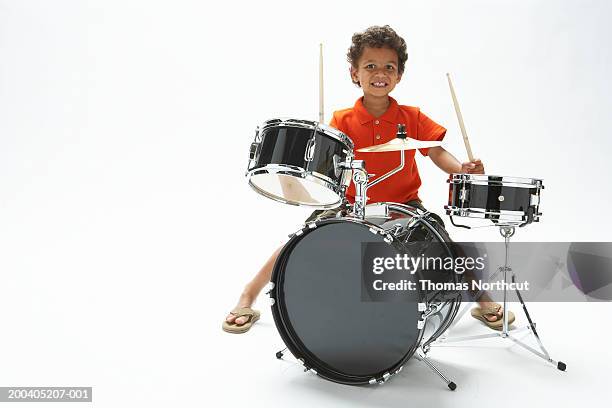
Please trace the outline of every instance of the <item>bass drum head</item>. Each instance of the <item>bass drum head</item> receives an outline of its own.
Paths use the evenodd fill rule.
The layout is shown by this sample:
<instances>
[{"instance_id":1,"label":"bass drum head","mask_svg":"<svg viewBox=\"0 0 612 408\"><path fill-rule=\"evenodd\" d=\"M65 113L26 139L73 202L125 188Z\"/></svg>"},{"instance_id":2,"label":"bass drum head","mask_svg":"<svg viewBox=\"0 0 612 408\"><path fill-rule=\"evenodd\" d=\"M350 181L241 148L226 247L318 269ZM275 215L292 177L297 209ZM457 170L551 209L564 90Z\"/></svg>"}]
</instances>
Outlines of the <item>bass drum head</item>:
<instances>
[{"instance_id":1,"label":"bass drum head","mask_svg":"<svg viewBox=\"0 0 612 408\"><path fill-rule=\"evenodd\" d=\"M272 309L276 325L284 341L292 353L321 376L330 380L347 384L364 384L396 370L412 355L421 338L421 331L416 327L420 316L417 305L422 299L421 291L411 291L403 294L402 302L384 301L362 301L363 269L373 265L362 265L362 254L367 251L367 243L384 243L383 236L372 232L369 223L356 220L336 219L320 221L315 229L306 229L304 233L293 238L283 249L275 265L272 280L275 284L273 292L275 299ZM388 252L383 256L394 256L402 253L400 247L393 241L391 245L383 244Z\"/></svg>"}]
</instances>

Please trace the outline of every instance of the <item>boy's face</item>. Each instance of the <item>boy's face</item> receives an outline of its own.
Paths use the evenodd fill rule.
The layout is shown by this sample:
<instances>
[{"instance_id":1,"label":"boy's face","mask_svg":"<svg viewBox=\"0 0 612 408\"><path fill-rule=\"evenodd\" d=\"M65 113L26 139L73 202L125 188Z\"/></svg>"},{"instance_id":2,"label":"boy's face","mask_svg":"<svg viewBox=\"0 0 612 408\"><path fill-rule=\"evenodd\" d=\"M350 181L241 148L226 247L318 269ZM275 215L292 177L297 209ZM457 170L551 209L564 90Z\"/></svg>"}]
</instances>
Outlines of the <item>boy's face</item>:
<instances>
[{"instance_id":1,"label":"boy's face","mask_svg":"<svg viewBox=\"0 0 612 408\"><path fill-rule=\"evenodd\" d=\"M351 76L354 82L359 82L365 95L378 96L387 96L401 80L401 76L398 71L398 57L396 51L389 48L377 48L365 47L361 56L357 64L357 68L351 66Z\"/></svg>"}]
</instances>

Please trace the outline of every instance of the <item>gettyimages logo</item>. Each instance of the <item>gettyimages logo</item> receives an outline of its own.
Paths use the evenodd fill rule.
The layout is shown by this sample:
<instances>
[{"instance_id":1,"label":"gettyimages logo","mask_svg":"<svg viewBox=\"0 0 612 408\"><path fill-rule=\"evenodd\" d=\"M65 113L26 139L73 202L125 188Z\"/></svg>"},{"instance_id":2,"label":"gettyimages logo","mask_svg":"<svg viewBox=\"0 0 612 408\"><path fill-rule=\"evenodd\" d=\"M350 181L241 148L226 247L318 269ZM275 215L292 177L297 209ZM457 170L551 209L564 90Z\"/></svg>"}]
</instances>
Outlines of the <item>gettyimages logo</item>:
<instances>
[{"instance_id":1,"label":"gettyimages logo","mask_svg":"<svg viewBox=\"0 0 612 408\"><path fill-rule=\"evenodd\" d=\"M374 257L372 263L372 273L379 275L389 270L405 271L413 275L419 270L424 272L429 271L440 271L453 272L458 274L462 274L468 270L474 270L481 271L486 267L485 262L485 256L472 257L468 256L462 257L454 257L426 256L422 254L420 256L414 257L404 254L402 255L398 254L394 257Z\"/></svg>"},{"instance_id":2,"label":"gettyimages logo","mask_svg":"<svg viewBox=\"0 0 612 408\"><path fill-rule=\"evenodd\" d=\"M509 301L516 301L520 292L525 301L556 302L612 301L612 242L519 242L511 244L507 258L505 243L477 242L451 243L409 242L398 248L384 243L362 243L361 262L362 301L377 301L412 302L419 298L419 293L460 293L464 299L476 299L480 291L487 291L490 298L495 301L502 301L507 291Z\"/></svg>"}]
</instances>

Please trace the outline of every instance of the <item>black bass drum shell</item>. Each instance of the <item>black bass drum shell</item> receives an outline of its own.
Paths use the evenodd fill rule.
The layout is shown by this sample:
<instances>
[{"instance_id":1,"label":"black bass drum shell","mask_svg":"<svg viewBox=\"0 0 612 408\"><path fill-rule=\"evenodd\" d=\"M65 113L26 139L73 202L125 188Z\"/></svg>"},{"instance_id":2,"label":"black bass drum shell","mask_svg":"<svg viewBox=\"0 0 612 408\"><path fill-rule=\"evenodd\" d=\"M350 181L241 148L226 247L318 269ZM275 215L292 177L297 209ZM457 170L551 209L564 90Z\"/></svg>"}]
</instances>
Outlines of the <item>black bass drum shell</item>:
<instances>
[{"instance_id":1,"label":"black bass drum shell","mask_svg":"<svg viewBox=\"0 0 612 408\"><path fill-rule=\"evenodd\" d=\"M295 236L285 245L275 264L272 279L274 285L271 295L275 301L272 308L275 323L283 340L293 355L302 360L305 366L316 371L318 375L332 381L351 385L366 384L398 370L412 355L422 340L422 330L416 327L422 313L418 311L418 303L424 302L425 294L419 290L405 294L401 302L385 301L362 301L362 286L365 280L362 275L362 248L364 243L384 243L385 236L371 232L372 224L351 218L337 218L316 222L316 228L305 228L303 233ZM387 248L389 257L407 252L402 243L394 239L390 245L376 246Z\"/></svg>"}]
</instances>

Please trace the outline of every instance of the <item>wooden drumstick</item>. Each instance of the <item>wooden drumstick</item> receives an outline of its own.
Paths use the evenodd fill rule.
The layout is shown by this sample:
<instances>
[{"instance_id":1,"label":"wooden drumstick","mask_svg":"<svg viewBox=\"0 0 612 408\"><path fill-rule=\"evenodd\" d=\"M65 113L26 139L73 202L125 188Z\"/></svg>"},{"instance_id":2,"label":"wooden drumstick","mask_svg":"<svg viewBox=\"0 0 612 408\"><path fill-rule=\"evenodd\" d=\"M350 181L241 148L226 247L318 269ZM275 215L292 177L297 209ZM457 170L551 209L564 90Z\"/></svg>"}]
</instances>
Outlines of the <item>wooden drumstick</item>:
<instances>
[{"instance_id":1,"label":"wooden drumstick","mask_svg":"<svg viewBox=\"0 0 612 408\"><path fill-rule=\"evenodd\" d=\"M320 43L319 67L319 122L322 123L324 122L324 104L323 81L323 45L324 44Z\"/></svg>"},{"instance_id":2,"label":"wooden drumstick","mask_svg":"<svg viewBox=\"0 0 612 408\"><path fill-rule=\"evenodd\" d=\"M470 161L474 160L471 148L465 127L462 115L459 106L449 73L446 73L447 77L449 86L453 101L454 106L463 138L468 157Z\"/></svg>"}]
</instances>

